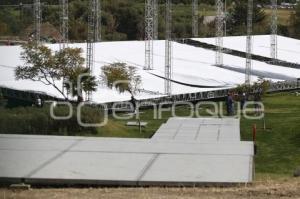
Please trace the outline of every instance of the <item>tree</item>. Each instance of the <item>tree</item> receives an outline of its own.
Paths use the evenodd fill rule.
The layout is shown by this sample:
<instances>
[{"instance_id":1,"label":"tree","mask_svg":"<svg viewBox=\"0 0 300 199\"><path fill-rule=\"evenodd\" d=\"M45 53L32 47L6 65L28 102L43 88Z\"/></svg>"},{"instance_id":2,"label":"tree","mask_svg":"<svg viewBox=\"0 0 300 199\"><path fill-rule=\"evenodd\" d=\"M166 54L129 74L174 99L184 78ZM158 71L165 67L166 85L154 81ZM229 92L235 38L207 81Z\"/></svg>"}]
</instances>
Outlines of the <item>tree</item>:
<instances>
[{"instance_id":1,"label":"tree","mask_svg":"<svg viewBox=\"0 0 300 199\"><path fill-rule=\"evenodd\" d=\"M253 94L254 93L259 94L259 97L263 97L266 94L270 87L270 84L271 82L262 78L259 78L258 80L251 85L250 86L245 84L238 85L234 90L235 92L240 94L243 93Z\"/></svg>"},{"instance_id":2,"label":"tree","mask_svg":"<svg viewBox=\"0 0 300 199\"><path fill-rule=\"evenodd\" d=\"M77 80L81 73L89 73L89 70L83 67L84 62L84 58L81 57L82 49L78 48L66 48L55 53L52 52L50 48L42 45L36 45L32 43L27 44L22 46L23 50L21 57L24 61L24 65L16 67L15 75L17 80L24 79L28 79L34 81L40 82L48 86L53 86L67 101L68 98L61 88L57 85L60 80L67 80L72 84L66 84L63 86L73 93L73 96L77 94ZM82 90L86 92L91 91L95 91L97 83L94 76L88 75L81 79Z\"/></svg>"},{"instance_id":3,"label":"tree","mask_svg":"<svg viewBox=\"0 0 300 199\"><path fill-rule=\"evenodd\" d=\"M55 56L56 56L58 66L61 70L62 74L62 76L64 79L64 86L67 90L73 97L77 97L77 101L79 102L81 101L82 91L87 92L96 91L97 84L96 77L91 75L90 74L90 69L83 67L84 63L84 59L80 56L82 53L82 49L80 48L65 48L57 53ZM80 83L80 88L78 88L78 80Z\"/></svg>"},{"instance_id":4,"label":"tree","mask_svg":"<svg viewBox=\"0 0 300 199\"><path fill-rule=\"evenodd\" d=\"M290 31L294 34L292 35L298 38L300 37L300 4L299 2L296 8L295 13L290 16L291 26L292 24L291 28L292 30Z\"/></svg>"},{"instance_id":5,"label":"tree","mask_svg":"<svg viewBox=\"0 0 300 199\"><path fill-rule=\"evenodd\" d=\"M8 29L7 24L0 21L0 35L5 35L7 33Z\"/></svg>"},{"instance_id":6,"label":"tree","mask_svg":"<svg viewBox=\"0 0 300 199\"><path fill-rule=\"evenodd\" d=\"M106 65L102 67L103 74L102 76L102 80L109 88L113 88L117 89L120 93L127 92L131 93L133 109L136 114L138 120L139 128L140 134L142 130L141 126L141 122L137 108L138 107L135 99L134 96L138 90L138 89L141 84L141 76L137 74L137 70L134 66L129 66L125 63L115 63L107 65Z\"/></svg>"},{"instance_id":7,"label":"tree","mask_svg":"<svg viewBox=\"0 0 300 199\"><path fill-rule=\"evenodd\" d=\"M229 10L229 15L227 21L227 27L229 31L229 32L234 33L240 34L244 34L246 31L247 22L248 6L247 2L243 1L234 1L232 6ZM265 12L260 8L257 5L257 1L254 1L253 12L253 24L261 23L265 20L266 16Z\"/></svg>"},{"instance_id":8,"label":"tree","mask_svg":"<svg viewBox=\"0 0 300 199\"><path fill-rule=\"evenodd\" d=\"M91 91L96 91L97 84L95 76L89 75L90 74L90 70L88 68L78 67L74 67L69 70L68 69L68 74L66 76L68 77L66 82L64 85L68 91L68 92L72 94L73 97L77 97L77 101L80 102L82 101L81 95L82 97L82 91L88 92ZM78 88L78 79L80 83L80 88ZM87 74L81 77L80 76L84 74Z\"/></svg>"},{"instance_id":9,"label":"tree","mask_svg":"<svg viewBox=\"0 0 300 199\"><path fill-rule=\"evenodd\" d=\"M133 96L137 93L138 89L141 84L141 76L137 74L137 70L134 66L129 66L125 63L114 63L112 64L106 65L102 67L103 74L101 78L104 83L110 88L114 88L118 90L121 93L128 92Z\"/></svg>"}]
</instances>

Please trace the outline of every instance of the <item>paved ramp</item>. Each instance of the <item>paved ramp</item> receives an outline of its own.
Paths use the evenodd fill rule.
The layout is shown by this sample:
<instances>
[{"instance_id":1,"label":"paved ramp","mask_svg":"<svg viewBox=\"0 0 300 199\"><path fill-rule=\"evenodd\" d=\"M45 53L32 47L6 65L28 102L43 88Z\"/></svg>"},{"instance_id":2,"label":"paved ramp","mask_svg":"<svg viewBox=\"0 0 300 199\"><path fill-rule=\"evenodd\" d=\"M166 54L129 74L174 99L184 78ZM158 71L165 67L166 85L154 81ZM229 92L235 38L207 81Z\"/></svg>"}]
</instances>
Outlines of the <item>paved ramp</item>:
<instances>
[{"instance_id":1,"label":"paved ramp","mask_svg":"<svg viewBox=\"0 0 300 199\"><path fill-rule=\"evenodd\" d=\"M153 139L164 140L175 140L187 142L185 141L210 142L224 142L233 141L237 142L240 141L240 119L228 118L223 119L217 118L200 118L202 119L194 118L170 118L167 122L160 127L153 137Z\"/></svg>"}]
</instances>

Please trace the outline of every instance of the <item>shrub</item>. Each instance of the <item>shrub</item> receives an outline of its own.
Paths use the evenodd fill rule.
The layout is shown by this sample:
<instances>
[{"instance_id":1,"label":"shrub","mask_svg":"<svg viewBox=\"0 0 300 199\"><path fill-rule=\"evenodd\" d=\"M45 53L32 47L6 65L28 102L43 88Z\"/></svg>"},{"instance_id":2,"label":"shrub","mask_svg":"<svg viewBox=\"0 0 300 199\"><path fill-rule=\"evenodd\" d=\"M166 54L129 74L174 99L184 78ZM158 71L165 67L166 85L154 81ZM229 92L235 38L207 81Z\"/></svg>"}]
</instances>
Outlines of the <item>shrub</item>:
<instances>
[{"instance_id":1,"label":"shrub","mask_svg":"<svg viewBox=\"0 0 300 199\"><path fill-rule=\"evenodd\" d=\"M93 135L97 133L97 128L86 128L82 127L78 124L77 119L76 108L73 108L73 114L71 118L67 120L54 120L50 115L50 111L49 106L46 106L42 108L32 107L23 107L8 109L4 108L0 108L0 134L27 134L50 135L82 135L84 134ZM101 111L94 107L83 107L82 110L82 121L89 123L99 123L101 120ZM67 116L69 111L67 107L57 106L54 111L56 116Z\"/></svg>"}]
</instances>

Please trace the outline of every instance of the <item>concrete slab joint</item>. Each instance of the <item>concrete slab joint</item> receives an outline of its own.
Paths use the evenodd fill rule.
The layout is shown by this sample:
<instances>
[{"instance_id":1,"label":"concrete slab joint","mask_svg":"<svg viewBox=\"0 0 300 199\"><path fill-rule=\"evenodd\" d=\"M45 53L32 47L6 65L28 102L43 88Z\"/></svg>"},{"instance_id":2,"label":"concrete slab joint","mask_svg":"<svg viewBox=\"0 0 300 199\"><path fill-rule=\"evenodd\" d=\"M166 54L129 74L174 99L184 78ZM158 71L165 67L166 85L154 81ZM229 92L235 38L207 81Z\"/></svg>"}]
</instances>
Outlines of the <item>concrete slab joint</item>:
<instances>
[{"instance_id":1,"label":"concrete slab joint","mask_svg":"<svg viewBox=\"0 0 300 199\"><path fill-rule=\"evenodd\" d=\"M146 186L150 185L169 186L192 186L204 184L235 184L252 182L254 175L253 143L240 141L240 121L236 119L210 118L171 118L160 127L151 139L105 138L94 138L47 136L5 135L0 135L0 183L9 185L22 183L24 179L30 184L46 185L75 184L88 184L122 186Z\"/></svg>"}]
</instances>

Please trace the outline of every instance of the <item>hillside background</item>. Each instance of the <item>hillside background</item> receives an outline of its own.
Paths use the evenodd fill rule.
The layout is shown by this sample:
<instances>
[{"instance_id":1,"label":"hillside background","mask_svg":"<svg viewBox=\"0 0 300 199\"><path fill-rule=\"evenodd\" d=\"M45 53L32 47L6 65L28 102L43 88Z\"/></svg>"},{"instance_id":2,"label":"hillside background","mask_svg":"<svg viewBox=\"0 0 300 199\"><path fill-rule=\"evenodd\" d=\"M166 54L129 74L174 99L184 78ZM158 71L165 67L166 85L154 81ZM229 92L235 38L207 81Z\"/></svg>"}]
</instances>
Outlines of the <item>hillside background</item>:
<instances>
[{"instance_id":1,"label":"hillside background","mask_svg":"<svg viewBox=\"0 0 300 199\"><path fill-rule=\"evenodd\" d=\"M130 40L143 40L144 36L144 0L102 0L102 40L107 41ZM33 22L33 15L32 4L33 0L0 0L0 38L16 38L26 40L32 32ZM80 0L69 0L69 39L72 41L85 41L87 33L88 1ZM192 13L191 0L173 0L173 38L192 37ZM227 35L241 35L246 33L246 23L247 1L233 0L227 0L228 7L227 20ZM59 34L59 11L58 0L41 0L42 4L43 26L44 32L42 32L43 39L49 41L54 41L58 40L57 31ZM300 38L300 4L292 9L279 9L279 34L285 36ZM214 21L203 24L204 19L208 16L215 16L214 0L199 0L199 37L211 37L215 35ZM255 2L254 34L269 34L270 30L269 26L270 18L269 0L261 0ZM159 13L159 38L164 40L164 16L165 14L164 1L160 0ZM296 3L295 0L287 0L283 2ZM277 1L281 5L282 0Z\"/></svg>"}]
</instances>

